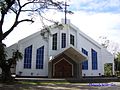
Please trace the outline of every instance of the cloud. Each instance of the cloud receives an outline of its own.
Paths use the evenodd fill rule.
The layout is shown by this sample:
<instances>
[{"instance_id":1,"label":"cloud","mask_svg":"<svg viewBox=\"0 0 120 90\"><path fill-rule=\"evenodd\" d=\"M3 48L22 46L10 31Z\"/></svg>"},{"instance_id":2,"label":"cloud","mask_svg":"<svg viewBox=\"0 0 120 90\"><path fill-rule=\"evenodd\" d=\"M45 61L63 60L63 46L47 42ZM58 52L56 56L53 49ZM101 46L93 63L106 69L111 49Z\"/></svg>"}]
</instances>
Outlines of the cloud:
<instances>
[{"instance_id":1,"label":"cloud","mask_svg":"<svg viewBox=\"0 0 120 90\"><path fill-rule=\"evenodd\" d=\"M109 38L109 39L114 41L116 42L120 42L119 36L120 34L120 14L102 13L92 13L92 14L85 12L81 11L77 11L76 13L75 11L75 14L68 17L70 18L72 23L78 27L78 28L89 36L93 38L93 39L97 41L98 37L101 36L105 36Z\"/></svg>"},{"instance_id":2,"label":"cloud","mask_svg":"<svg viewBox=\"0 0 120 90\"><path fill-rule=\"evenodd\" d=\"M70 6L71 5L69 8L71 10L76 11L83 10L89 12L87 11L92 12L110 12L119 13L120 11L120 7L119 9L120 5L120 0L78 0L80 1L76 0L71 1L73 0L71 0Z\"/></svg>"},{"instance_id":3,"label":"cloud","mask_svg":"<svg viewBox=\"0 0 120 90\"><path fill-rule=\"evenodd\" d=\"M104 36L108 37L108 39L112 40L119 43L120 41L119 37L120 35L120 14L119 9L116 9L116 11L112 11L114 6L114 8L117 8L120 4L120 0L71 0L71 2L67 4L69 4L71 5L69 9L72 8L74 10L74 14L72 15L67 14L67 18L71 20L71 24L72 23L76 26L83 32L87 34L87 35L91 37L95 40L97 41L98 37L100 36ZM10 45L25 37L38 31L39 31L42 26L41 22L37 21L31 25L32 24L24 23L22 24L18 27L6 38L4 42L9 46ZM46 18L55 20L56 21L61 21L61 18L64 18L64 13L58 12L48 11L46 14ZM75 10L76 8L77 6L77 10ZM39 16L38 19L40 19ZM113 13L116 12L118 13ZM88 13L87 11L88 9ZM37 20L37 18L35 19ZM34 27L34 31L33 29ZM90 10L92 11L89 11ZM14 38L15 37L17 38Z\"/></svg>"}]
</instances>

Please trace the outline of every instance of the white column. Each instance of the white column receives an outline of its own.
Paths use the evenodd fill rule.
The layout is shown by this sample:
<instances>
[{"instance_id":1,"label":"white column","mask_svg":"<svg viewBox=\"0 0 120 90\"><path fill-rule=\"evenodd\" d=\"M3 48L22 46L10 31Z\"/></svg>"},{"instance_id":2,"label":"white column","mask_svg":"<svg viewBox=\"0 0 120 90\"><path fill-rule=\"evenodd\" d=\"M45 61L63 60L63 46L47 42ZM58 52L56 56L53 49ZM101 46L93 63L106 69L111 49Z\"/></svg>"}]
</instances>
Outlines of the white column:
<instances>
[{"instance_id":1,"label":"white column","mask_svg":"<svg viewBox=\"0 0 120 90\"><path fill-rule=\"evenodd\" d=\"M114 67L114 63L113 61L112 66L113 75L115 75Z\"/></svg>"}]
</instances>

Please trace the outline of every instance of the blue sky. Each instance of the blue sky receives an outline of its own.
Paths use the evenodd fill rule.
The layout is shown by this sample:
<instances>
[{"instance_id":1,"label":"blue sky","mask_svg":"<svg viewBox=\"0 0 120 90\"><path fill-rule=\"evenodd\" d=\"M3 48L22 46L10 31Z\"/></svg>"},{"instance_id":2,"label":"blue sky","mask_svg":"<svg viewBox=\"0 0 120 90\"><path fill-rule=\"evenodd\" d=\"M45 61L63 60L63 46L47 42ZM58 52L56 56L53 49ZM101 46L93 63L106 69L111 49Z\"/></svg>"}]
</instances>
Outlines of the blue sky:
<instances>
[{"instance_id":1,"label":"blue sky","mask_svg":"<svg viewBox=\"0 0 120 90\"><path fill-rule=\"evenodd\" d=\"M97 12L95 13L100 12L106 12L119 13L120 11L120 0L68 0L71 1L71 5L70 9L74 11L85 10L83 11L92 12Z\"/></svg>"},{"instance_id":2,"label":"blue sky","mask_svg":"<svg viewBox=\"0 0 120 90\"><path fill-rule=\"evenodd\" d=\"M74 12L74 14L70 15L71 14L67 14L67 18L70 19L71 23L72 23L89 36L93 38L94 40L99 41L99 37L101 36L105 36L106 37L110 40L116 42L120 44L120 0L66 0L70 6L69 5L68 10L70 10ZM34 33L40 30L41 27L42 29L42 25L40 21L39 23L40 18L39 16L35 19L35 23L31 24L29 23L25 23L21 24L6 38L4 42L9 46L21 39ZM48 11L45 16L49 19L54 19L52 20L58 21L60 22L63 17L64 19L64 13L60 12L52 11ZM9 16L10 21L12 18L12 16ZM8 25L9 22L7 22L7 26ZM44 22L47 24L48 24L48 22ZM57 0L60 1L64 1L62 0ZM15 37L16 34L16 39Z\"/></svg>"}]
</instances>

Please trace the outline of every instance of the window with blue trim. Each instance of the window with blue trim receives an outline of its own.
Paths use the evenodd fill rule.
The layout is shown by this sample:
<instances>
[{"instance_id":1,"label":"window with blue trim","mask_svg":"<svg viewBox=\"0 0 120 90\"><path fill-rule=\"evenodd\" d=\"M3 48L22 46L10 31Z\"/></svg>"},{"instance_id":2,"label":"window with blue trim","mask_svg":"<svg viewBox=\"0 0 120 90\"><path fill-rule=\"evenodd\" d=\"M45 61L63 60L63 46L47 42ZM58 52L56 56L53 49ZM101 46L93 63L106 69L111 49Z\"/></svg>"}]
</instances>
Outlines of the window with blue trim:
<instances>
[{"instance_id":1,"label":"window with blue trim","mask_svg":"<svg viewBox=\"0 0 120 90\"><path fill-rule=\"evenodd\" d=\"M82 69L84 70L88 70L88 60L87 60L83 62L82 63ZM82 47L82 53L86 55L87 56L88 56L88 52L84 49Z\"/></svg>"},{"instance_id":2,"label":"window with blue trim","mask_svg":"<svg viewBox=\"0 0 120 90\"><path fill-rule=\"evenodd\" d=\"M29 69L31 68L32 55L32 45L30 46L26 48L25 47L24 56L24 68Z\"/></svg>"},{"instance_id":3,"label":"window with blue trim","mask_svg":"<svg viewBox=\"0 0 120 90\"><path fill-rule=\"evenodd\" d=\"M74 35L70 34L70 45L71 43L74 47Z\"/></svg>"},{"instance_id":4,"label":"window with blue trim","mask_svg":"<svg viewBox=\"0 0 120 90\"><path fill-rule=\"evenodd\" d=\"M91 49L92 59L92 70L97 70L98 66L97 59L97 52L95 50Z\"/></svg>"},{"instance_id":5,"label":"window with blue trim","mask_svg":"<svg viewBox=\"0 0 120 90\"><path fill-rule=\"evenodd\" d=\"M61 37L62 42L61 40L62 44L61 42L61 47L64 48L66 47L66 33L62 33L62 39Z\"/></svg>"},{"instance_id":6,"label":"window with blue trim","mask_svg":"<svg viewBox=\"0 0 120 90\"><path fill-rule=\"evenodd\" d=\"M44 57L44 46L41 47L37 49L36 60L36 69L43 69Z\"/></svg>"},{"instance_id":7,"label":"window with blue trim","mask_svg":"<svg viewBox=\"0 0 120 90\"><path fill-rule=\"evenodd\" d=\"M55 33L54 35L53 33L53 37L52 46L52 50L57 50L57 33Z\"/></svg>"}]
</instances>

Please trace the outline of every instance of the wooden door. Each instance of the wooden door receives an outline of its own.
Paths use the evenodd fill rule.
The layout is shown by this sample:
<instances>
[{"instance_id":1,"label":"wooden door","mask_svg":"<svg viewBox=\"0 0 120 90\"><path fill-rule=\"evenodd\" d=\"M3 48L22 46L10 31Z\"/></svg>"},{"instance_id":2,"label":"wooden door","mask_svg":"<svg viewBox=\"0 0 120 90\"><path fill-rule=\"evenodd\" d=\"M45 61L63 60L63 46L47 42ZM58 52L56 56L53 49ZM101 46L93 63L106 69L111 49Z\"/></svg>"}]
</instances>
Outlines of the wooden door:
<instances>
[{"instance_id":1,"label":"wooden door","mask_svg":"<svg viewBox=\"0 0 120 90\"><path fill-rule=\"evenodd\" d=\"M72 64L67 61L64 59L63 59L59 61L55 64L54 71L54 77L59 78L68 78L72 77Z\"/></svg>"}]
</instances>

